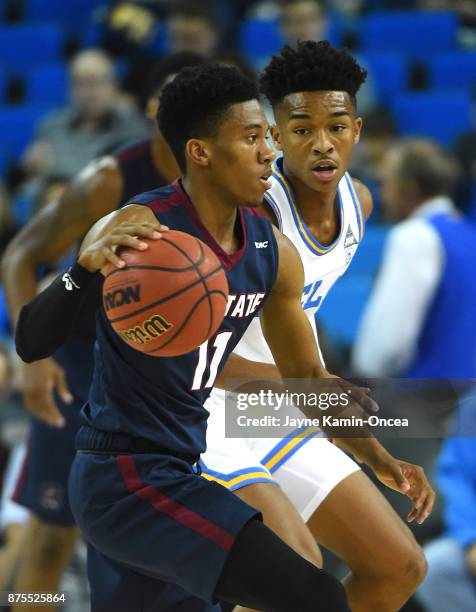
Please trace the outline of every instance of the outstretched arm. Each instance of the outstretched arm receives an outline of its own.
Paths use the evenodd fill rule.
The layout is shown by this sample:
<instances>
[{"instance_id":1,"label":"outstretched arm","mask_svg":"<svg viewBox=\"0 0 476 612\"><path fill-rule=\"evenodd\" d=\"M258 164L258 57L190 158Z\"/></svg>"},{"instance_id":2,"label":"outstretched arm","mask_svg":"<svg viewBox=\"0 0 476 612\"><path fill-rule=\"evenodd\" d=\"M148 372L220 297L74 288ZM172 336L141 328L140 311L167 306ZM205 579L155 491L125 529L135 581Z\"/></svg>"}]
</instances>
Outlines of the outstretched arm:
<instances>
[{"instance_id":1,"label":"outstretched arm","mask_svg":"<svg viewBox=\"0 0 476 612\"><path fill-rule=\"evenodd\" d=\"M81 240L96 221L118 207L122 191L123 180L115 162L112 158L103 158L88 165L70 184L62 197L50 203L37 213L15 237L8 246L2 260L2 277L11 318L15 326L22 305L35 298L38 288L36 269L43 264L54 264L77 243Z\"/></svg>"},{"instance_id":2,"label":"outstretched arm","mask_svg":"<svg viewBox=\"0 0 476 612\"><path fill-rule=\"evenodd\" d=\"M58 199L49 203L36 214L8 245L2 260L2 279L11 319L15 327L22 306L34 298L40 289L37 280L37 268L44 263L54 267L59 259L79 242L94 223L100 218L118 207L123 187L123 180L115 159L108 157L90 163L70 184L63 195ZM64 426L64 419L57 406L54 396L55 389L66 404L74 400L67 387L65 372L51 357L25 365L21 368L23 394L25 405L34 416L53 426Z\"/></svg>"},{"instance_id":3,"label":"outstretched arm","mask_svg":"<svg viewBox=\"0 0 476 612\"><path fill-rule=\"evenodd\" d=\"M126 264L116 253L116 249L121 246L144 250L149 246L139 238L160 239L160 231L168 229L161 226L151 211L146 207L132 205L111 213L96 223L87 234L80 249L78 260L68 273L61 274L29 303L21 309L15 337L18 355L25 361L29 362L48 357L65 342L73 330L86 300L93 300L99 306L101 298L102 277L98 274L108 263L121 268Z\"/></svg>"}]
</instances>

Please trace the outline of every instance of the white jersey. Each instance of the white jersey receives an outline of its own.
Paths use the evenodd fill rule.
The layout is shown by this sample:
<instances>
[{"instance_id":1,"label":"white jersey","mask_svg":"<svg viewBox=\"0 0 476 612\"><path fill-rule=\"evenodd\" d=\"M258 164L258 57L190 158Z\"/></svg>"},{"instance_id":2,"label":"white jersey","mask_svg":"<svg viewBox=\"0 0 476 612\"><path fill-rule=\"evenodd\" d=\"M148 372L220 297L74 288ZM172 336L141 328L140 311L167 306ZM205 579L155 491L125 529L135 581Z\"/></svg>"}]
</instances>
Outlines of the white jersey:
<instances>
[{"instance_id":1,"label":"white jersey","mask_svg":"<svg viewBox=\"0 0 476 612\"><path fill-rule=\"evenodd\" d=\"M300 254L305 274L305 284L302 299L303 308L310 321L316 337L315 316L325 297L335 282L347 269L363 236L365 218L359 196L350 176L347 172L340 181L338 187L338 195L340 207L340 231L334 242L326 246L320 244L312 235L301 215L295 200L292 187L282 170L282 157L273 164L272 187L265 194L265 199L276 216L280 229L292 242ZM260 362L273 363L273 357L262 333L259 318L255 318L233 352L244 358Z\"/></svg>"}]
</instances>

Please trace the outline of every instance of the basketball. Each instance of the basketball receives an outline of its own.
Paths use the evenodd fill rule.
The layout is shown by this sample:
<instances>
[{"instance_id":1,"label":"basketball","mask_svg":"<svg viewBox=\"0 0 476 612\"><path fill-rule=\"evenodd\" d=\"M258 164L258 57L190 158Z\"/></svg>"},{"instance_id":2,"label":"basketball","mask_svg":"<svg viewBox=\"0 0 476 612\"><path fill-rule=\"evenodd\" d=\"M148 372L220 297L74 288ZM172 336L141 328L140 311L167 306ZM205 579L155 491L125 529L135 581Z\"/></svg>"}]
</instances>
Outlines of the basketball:
<instances>
[{"instance_id":1,"label":"basketball","mask_svg":"<svg viewBox=\"0 0 476 612\"><path fill-rule=\"evenodd\" d=\"M223 320L228 298L228 283L223 267L214 252L199 239L183 232L170 230L159 240L140 239L148 243L149 248L144 251L128 248L121 249L120 256L127 264L126 268L119 269L111 266L103 284L103 306L112 327L127 344L138 351L154 356L168 357L181 355L194 350L214 334Z\"/></svg>"}]
</instances>

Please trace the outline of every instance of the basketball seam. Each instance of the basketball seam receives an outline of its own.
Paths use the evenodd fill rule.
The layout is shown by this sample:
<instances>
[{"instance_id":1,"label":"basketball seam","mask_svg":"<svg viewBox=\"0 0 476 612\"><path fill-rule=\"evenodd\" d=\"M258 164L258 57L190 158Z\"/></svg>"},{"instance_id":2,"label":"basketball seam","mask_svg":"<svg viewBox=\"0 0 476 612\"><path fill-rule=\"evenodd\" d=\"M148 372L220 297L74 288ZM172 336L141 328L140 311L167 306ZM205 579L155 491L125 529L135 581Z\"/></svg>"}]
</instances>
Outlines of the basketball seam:
<instances>
[{"instance_id":1,"label":"basketball seam","mask_svg":"<svg viewBox=\"0 0 476 612\"><path fill-rule=\"evenodd\" d=\"M177 268L158 266L150 265L128 264L125 270L149 269L168 272L184 272L191 271L194 267L193 265L182 268ZM112 270L108 275L108 277L120 272L124 272L124 268L119 269Z\"/></svg>"},{"instance_id":2,"label":"basketball seam","mask_svg":"<svg viewBox=\"0 0 476 612\"><path fill-rule=\"evenodd\" d=\"M198 266L184 250L174 243L171 243L185 258L189 260L194 267L197 273L200 277L204 286L208 300L209 310L209 323L205 340L209 337L209 333L212 326L213 318L212 306L211 299L209 295L209 289L205 281L211 274L204 276ZM200 249L201 257L204 253L204 250L201 241L196 237L194 237ZM221 262L220 264L220 268L223 269ZM202 259L198 262L201 263Z\"/></svg>"},{"instance_id":3,"label":"basketball seam","mask_svg":"<svg viewBox=\"0 0 476 612\"><path fill-rule=\"evenodd\" d=\"M197 308L207 296L206 294L200 297L195 303L180 326L175 332L173 336L171 336L161 345L150 351L143 351L147 354L151 354L163 349L175 339L184 328ZM222 291L218 290L213 290L209 293L216 293L222 295L225 300L226 298L225 294ZM186 352L192 352L191 350Z\"/></svg>"},{"instance_id":4,"label":"basketball seam","mask_svg":"<svg viewBox=\"0 0 476 612\"><path fill-rule=\"evenodd\" d=\"M115 323L124 320L148 310L162 303L178 296L184 293L188 290L203 282L203 278L199 278L191 284L186 287L184 287L174 293L168 295L164 297L159 300L125 315L123 315L114 319L109 319L111 323ZM211 276L221 269L221 268L217 268L209 273L204 278Z\"/></svg>"}]
</instances>

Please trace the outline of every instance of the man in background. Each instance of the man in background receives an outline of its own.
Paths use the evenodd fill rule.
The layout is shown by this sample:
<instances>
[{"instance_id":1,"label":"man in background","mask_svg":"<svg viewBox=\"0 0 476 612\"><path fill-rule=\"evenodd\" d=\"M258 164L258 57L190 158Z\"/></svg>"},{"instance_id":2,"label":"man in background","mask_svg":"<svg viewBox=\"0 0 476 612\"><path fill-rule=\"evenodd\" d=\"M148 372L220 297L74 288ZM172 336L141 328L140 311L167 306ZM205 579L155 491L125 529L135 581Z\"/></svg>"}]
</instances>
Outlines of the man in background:
<instances>
[{"instance_id":1,"label":"man in background","mask_svg":"<svg viewBox=\"0 0 476 612\"><path fill-rule=\"evenodd\" d=\"M383 171L382 198L390 216L398 222L390 232L379 277L364 314L353 352L353 367L358 374L369 377L442 378L475 378L476 374L476 285L474 273L476 266L476 228L458 212L450 196L458 175L456 163L434 143L422 140L411 140L396 146L385 157Z\"/></svg>"},{"instance_id":2,"label":"man in background","mask_svg":"<svg viewBox=\"0 0 476 612\"><path fill-rule=\"evenodd\" d=\"M37 131L37 138L26 153L23 164L28 177L43 176L53 174L71 178L93 159L115 148L132 139L143 137L147 134L148 128L147 123L131 104L122 97L116 82L113 63L102 50L87 50L78 54L72 62L70 70L70 105L64 109L53 113L40 124Z\"/></svg>"}]
</instances>

